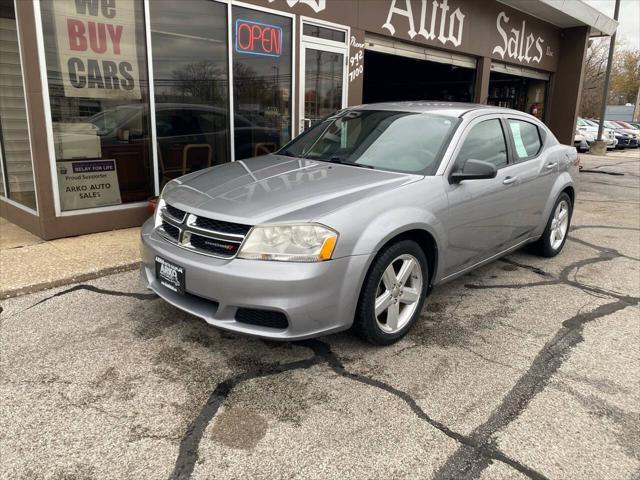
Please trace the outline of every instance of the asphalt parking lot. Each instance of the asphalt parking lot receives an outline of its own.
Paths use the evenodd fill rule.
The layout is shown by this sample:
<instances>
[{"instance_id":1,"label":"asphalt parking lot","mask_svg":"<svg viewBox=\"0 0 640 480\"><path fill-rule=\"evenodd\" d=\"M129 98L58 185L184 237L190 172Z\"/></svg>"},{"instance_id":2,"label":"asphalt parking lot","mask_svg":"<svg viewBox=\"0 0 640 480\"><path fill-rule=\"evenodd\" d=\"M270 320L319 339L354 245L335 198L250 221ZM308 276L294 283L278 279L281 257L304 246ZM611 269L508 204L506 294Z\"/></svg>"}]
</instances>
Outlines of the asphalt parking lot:
<instances>
[{"instance_id":1,"label":"asphalt parking lot","mask_svg":"<svg viewBox=\"0 0 640 480\"><path fill-rule=\"evenodd\" d=\"M0 473L2 478L47 479L136 478L269 478L572 479L639 479L640 469L640 150L598 158L582 155L584 170L570 238L562 254L548 261L520 251L434 291L419 322L404 340L388 348L371 347L346 333L298 343L272 343L222 332L169 306L141 288L135 271L3 301L0 317L1 357Z\"/></svg>"}]
</instances>

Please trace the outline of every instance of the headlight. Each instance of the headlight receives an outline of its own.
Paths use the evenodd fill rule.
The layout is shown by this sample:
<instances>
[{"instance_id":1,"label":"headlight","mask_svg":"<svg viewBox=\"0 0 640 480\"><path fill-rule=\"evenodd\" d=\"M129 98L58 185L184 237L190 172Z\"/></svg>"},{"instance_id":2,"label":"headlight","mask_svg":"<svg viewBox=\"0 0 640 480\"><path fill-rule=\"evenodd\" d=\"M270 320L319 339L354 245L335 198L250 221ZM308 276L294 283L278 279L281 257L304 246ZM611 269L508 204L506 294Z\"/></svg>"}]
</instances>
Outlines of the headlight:
<instances>
[{"instance_id":1,"label":"headlight","mask_svg":"<svg viewBox=\"0 0 640 480\"><path fill-rule=\"evenodd\" d=\"M174 180L171 180L164 186L160 194L154 215L154 223L155 229L162 224L162 219L160 213L162 209L164 209L166 204L163 197L167 192L179 186L179 183Z\"/></svg>"},{"instance_id":2,"label":"headlight","mask_svg":"<svg viewBox=\"0 0 640 480\"><path fill-rule=\"evenodd\" d=\"M317 262L331 259L338 237L336 232L322 225L310 224L277 225L269 226L257 226L252 229L245 241L238 255L239 258L258 260L268 260L298 262Z\"/></svg>"},{"instance_id":3,"label":"headlight","mask_svg":"<svg viewBox=\"0 0 640 480\"><path fill-rule=\"evenodd\" d=\"M158 200L154 214L154 227L156 228L160 226L162 224L161 211L165 207L165 203L161 195Z\"/></svg>"}]
</instances>

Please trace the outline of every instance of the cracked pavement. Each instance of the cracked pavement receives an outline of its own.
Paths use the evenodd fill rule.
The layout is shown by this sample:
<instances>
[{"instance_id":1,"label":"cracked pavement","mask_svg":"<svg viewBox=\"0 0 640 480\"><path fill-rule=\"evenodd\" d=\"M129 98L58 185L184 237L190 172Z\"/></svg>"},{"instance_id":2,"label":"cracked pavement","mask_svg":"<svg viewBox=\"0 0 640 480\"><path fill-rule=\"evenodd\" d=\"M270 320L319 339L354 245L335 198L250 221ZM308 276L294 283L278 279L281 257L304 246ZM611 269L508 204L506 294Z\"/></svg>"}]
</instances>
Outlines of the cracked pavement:
<instances>
[{"instance_id":1,"label":"cracked pavement","mask_svg":"<svg viewBox=\"0 0 640 480\"><path fill-rule=\"evenodd\" d=\"M301 342L272 343L219 331L157 299L141 288L136 271L2 301L0 317L0 478L36 479L151 478L305 478L536 479L639 479L640 473L640 150L599 157L582 156L584 168L570 237L561 256L544 260L521 250L433 291L421 318L404 340L388 348L373 347L346 333Z\"/></svg>"}]
</instances>

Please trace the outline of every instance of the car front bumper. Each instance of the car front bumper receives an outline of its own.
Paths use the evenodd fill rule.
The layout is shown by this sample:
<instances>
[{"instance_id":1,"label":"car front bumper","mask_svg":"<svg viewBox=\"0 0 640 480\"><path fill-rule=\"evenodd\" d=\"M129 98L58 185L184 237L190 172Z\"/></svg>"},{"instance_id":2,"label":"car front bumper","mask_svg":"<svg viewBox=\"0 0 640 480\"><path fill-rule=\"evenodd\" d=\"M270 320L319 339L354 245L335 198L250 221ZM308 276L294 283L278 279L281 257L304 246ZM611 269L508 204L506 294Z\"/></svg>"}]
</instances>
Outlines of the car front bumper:
<instances>
[{"instance_id":1,"label":"car front bumper","mask_svg":"<svg viewBox=\"0 0 640 480\"><path fill-rule=\"evenodd\" d=\"M165 240L156 232L151 218L141 229L141 275L144 285L166 301L178 308L203 319L211 325L230 331L277 340L297 340L335 332L349 328L353 321L360 291L369 261L369 255L350 256L319 263L302 263L215 258L186 250ZM185 295L178 294L161 285L156 278L155 260L157 256L183 267L185 271ZM287 318L288 326L282 329L244 323L236 320L237 308L245 308L283 313Z\"/></svg>"}]
</instances>

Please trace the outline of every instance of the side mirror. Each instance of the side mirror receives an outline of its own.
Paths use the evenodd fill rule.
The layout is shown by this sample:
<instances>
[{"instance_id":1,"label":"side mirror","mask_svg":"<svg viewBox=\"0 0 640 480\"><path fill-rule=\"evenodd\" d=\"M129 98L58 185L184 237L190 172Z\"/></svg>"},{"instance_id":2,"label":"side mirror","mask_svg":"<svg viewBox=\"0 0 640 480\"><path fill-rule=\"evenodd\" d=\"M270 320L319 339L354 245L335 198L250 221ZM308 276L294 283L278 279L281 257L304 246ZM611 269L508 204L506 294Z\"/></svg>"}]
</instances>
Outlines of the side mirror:
<instances>
[{"instance_id":1,"label":"side mirror","mask_svg":"<svg viewBox=\"0 0 640 480\"><path fill-rule=\"evenodd\" d=\"M449 178L451 183L459 183L464 180L490 179L496 177L497 173L497 167L493 164L482 160L468 159L466 162L462 170L451 173Z\"/></svg>"}]
</instances>

